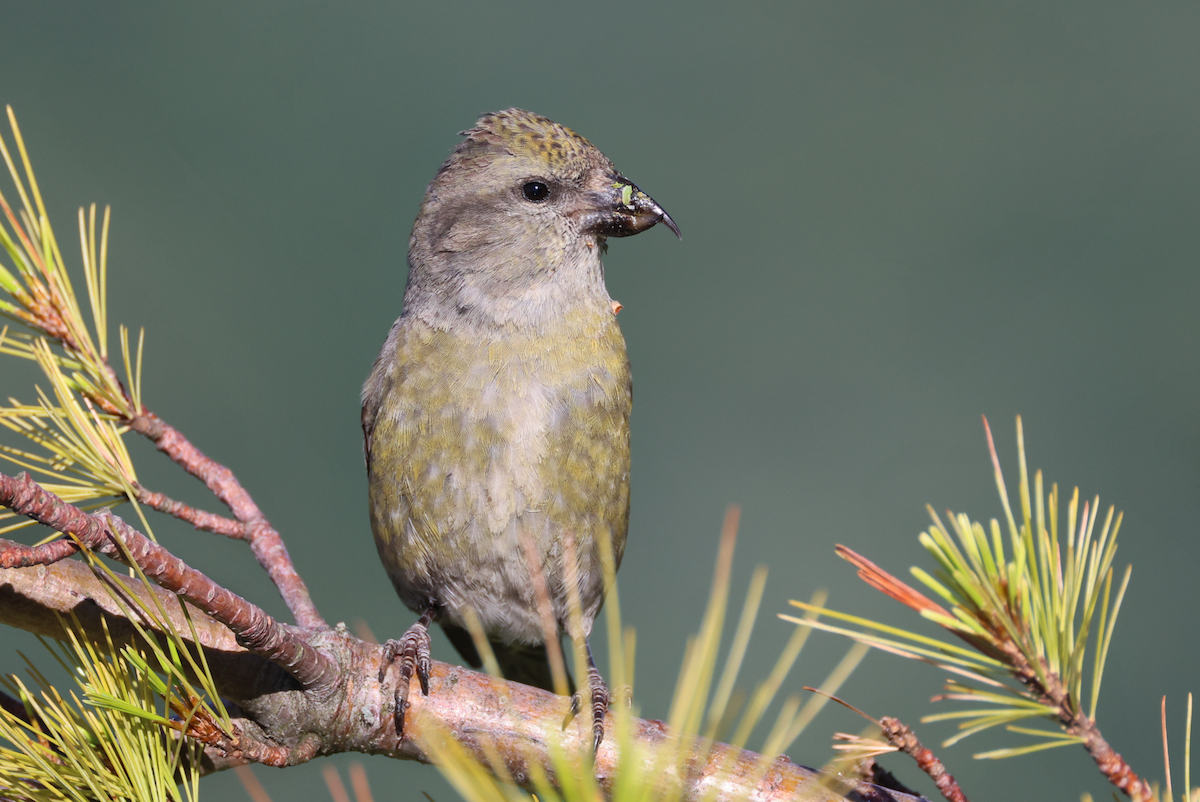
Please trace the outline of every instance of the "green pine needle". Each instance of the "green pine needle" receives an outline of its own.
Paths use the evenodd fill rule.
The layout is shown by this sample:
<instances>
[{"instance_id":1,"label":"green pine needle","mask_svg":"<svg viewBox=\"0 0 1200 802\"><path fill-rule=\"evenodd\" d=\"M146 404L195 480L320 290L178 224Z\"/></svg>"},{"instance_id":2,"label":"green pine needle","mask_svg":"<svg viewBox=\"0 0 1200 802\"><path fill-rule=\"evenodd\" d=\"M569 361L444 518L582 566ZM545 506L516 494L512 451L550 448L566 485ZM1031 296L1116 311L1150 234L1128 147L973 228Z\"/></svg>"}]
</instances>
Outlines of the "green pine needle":
<instances>
[{"instance_id":1,"label":"green pine needle","mask_svg":"<svg viewBox=\"0 0 1200 802\"><path fill-rule=\"evenodd\" d=\"M105 629L105 640L98 644L89 641L75 618L64 620L65 643L41 642L75 680L80 691L65 697L30 663L31 686L15 676L0 678L0 682L24 704L30 723L0 710L0 783L6 790L6 798L29 800L126 800L141 802L180 802L197 799L200 746L176 734L187 724L173 718L171 699L179 697L181 664L162 663L162 650L145 651L116 645ZM203 711L215 718L219 715L193 700L190 704L192 714Z\"/></svg>"},{"instance_id":2,"label":"green pine needle","mask_svg":"<svg viewBox=\"0 0 1200 802\"><path fill-rule=\"evenodd\" d=\"M33 448L0 445L0 457L40 476L37 480L72 503L128 498L137 480L123 441L124 424L141 412L141 337L134 357L130 352L127 329L119 329L128 392L108 363L107 276L108 209L99 222L95 205L79 212L79 233L90 323L86 320L54 234L15 115L9 107L8 116L18 159L14 159L5 139L0 135L0 151L21 204L15 209L0 192L0 244L12 265L0 265L0 289L10 297L0 299L0 312L31 331L23 332L0 328L0 354L37 362L49 383L50 393L39 391L39 404L29 405L10 399L10 406L0 408L0 424L25 438Z\"/></svg>"},{"instance_id":3,"label":"green pine needle","mask_svg":"<svg viewBox=\"0 0 1200 802\"><path fill-rule=\"evenodd\" d=\"M846 550L842 554L856 564L867 581L967 642L971 648L828 610L818 611L829 618L848 622L854 629L781 616L804 626L840 633L874 647L933 664L999 691L951 682L944 699L977 701L1000 706L992 709L959 711L927 717L924 721L961 720L960 731L948 744L981 730L1037 716L1058 723L1062 711L1016 678L1029 675L1042 689L1059 686L1066 690L1065 708L1081 711L1086 692L1094 719L1108 649L1130 573L1128 568L1116 594L1112 595L1113 565L1121 516L1110 507L1101 520L1098 497L1081 505L1077 489L1067 504L1062 538L1057 485L1044 492L1042 474L1036 471L1031 488L1020 417L1017 424L1019 480L1017 517L1009 500L1005 479L992 449L995 481L1004 513L1004 521L991 520L986 527L963 514L949 513L946 522L930 509L932 526L918 538L937 564L936 573L913 567L912 575L938 598L940 604ZM1057 742L988 753L989 757L1009 756L1061 745Z\"/></svg>"}]
</instances>

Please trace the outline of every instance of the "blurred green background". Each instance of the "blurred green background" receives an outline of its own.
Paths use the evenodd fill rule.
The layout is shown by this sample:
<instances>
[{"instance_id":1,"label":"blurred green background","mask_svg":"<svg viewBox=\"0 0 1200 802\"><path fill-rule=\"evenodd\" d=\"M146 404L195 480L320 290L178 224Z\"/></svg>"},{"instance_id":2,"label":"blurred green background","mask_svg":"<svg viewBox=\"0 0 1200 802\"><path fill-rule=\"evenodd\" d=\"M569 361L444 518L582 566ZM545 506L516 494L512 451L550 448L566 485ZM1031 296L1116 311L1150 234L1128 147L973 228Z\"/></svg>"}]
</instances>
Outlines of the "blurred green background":
<instances>
[{"instance_id":1,"label":"blurred green background","mask_svg":"<svg viewBox=\"0 0 1200 802\"><path fill-rule=\"evenodd\" d=\"M146 328L145 396L149 406L238 474L283 536L329 621L365 621L379 637L397 636L412 622L378 565L367 522L357 392L401 303L408 233L426 184L465 128L483 112L521 105L584 134L679 221L682 243L664 229L610 243L607 271L633 362L635 387L632 531L620 580L623 612L639 636L636 702L644 716L663 717L687 636L700 620L725 505L744 505L734 584L740 594L755 563L770 563L771 577L745 681L761 679L791 629L773 614L824 586L833 606L898 622L913 620L859 582L831 550L844 542L903 576L910 564L931 565L915 542L929 503L985 520L999 514L979 415L987 414L1015 485L1014 415L1023 414L1031 468L1126 512L1118 566L1136 565L1109 661L1098 719L1114 747L1150 778L1162 777L1158 700L1166 693L1171 734L1180 747L1186 693L1195 688L1200 448L1200 315L1200 8L1195 4L723 3L354 3L3 3L0 98L17 112L65 251L76 266L75 208L93 201L112 204L110 319ZM1021 737L980 737L940 752L973 800L1073 798L1110 792L1077 747L996 764L969 755ZM914 725L943 682L936 670L873 653L841 695L874 715L896 715ZM157 535L193 564L278 615L283 607L243 546L160 522ZM382 759L366 760L376 799L455 798L431 768ZM281 772L255 770L275 799L328 799L317 763ZM859 730L861 719L827 710L789 752L799 763L824 763L833 730ZM817 634L787 683L789 693L820 682L848 644ZM142 446L140 475L150 487L206 504L205 494ZM22 668L9 643L39 655L24 636L3 631L0 671ZM209 798L246 798L229 773L206 781ZM9 363L2 392L32 399L27 375ZM933 789L904 758L883 763L929 794ZM950 724L917 726L929 746L953 734Z\"/></svg>"}]
</instances>

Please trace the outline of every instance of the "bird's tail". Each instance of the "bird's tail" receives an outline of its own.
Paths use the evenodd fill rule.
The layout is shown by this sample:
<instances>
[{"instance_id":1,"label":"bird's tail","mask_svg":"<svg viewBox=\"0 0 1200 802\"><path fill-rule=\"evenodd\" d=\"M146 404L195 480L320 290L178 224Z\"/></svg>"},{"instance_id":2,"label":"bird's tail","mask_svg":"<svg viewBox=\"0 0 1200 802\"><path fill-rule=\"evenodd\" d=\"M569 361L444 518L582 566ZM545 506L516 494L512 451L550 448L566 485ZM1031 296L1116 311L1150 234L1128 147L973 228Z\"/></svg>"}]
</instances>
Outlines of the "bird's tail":
<instances>
[{"instance_id":1,"label":"bird's tail","mask_svg":"<svg viewBox=\"0 0 1200 802\"><path fill-rule=\"evenodd\" d=\"M529 646L488 640L505 679L553 691L554 687L547 650L544 644ZM478 669L482 667L482 660L468 631L455 625L442 623L442 627L449 640L471 667ZM576 688L568 670L567 674L568 692L574 695Z\"/></svg>"}]
</instances>

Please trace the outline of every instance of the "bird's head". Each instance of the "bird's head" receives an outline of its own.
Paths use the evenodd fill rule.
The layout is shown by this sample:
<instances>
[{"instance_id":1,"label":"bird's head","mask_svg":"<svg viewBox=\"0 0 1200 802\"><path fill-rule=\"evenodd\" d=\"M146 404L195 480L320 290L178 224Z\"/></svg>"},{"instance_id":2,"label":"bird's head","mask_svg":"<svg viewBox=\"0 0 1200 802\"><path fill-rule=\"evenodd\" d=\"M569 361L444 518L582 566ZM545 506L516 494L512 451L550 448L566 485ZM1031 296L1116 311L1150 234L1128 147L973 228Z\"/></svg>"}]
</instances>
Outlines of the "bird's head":
<instances>
[{"instance_id":1,"label":"bird's head","mask_svg":"<svg viewBox=\"0 0 1200 802\"><path fill-rule=\"evenodd\" d=\"M680 231L669 215L651 198L620 173L594 145L570 129L528 111L512 109L485 115L469 130L429 186L410 241L409 304L434 291L464 307L476 307L488 296L503 302L504 297L594 291L596 283L603 292L603 279L598 257L606 238L633 235L662 222L678 235Z\"/></svg>"}]
</instances>

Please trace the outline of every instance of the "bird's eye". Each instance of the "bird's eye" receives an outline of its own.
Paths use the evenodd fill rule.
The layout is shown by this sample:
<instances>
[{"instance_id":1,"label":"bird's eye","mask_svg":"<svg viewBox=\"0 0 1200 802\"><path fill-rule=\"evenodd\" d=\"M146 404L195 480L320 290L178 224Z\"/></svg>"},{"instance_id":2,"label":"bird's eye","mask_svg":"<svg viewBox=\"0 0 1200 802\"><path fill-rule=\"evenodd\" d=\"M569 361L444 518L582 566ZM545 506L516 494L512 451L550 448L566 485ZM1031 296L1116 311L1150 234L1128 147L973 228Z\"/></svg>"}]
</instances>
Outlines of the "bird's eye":
<instances>
[{"instance_id":1,"label":"bird's eye","mask_svg":"<svg viewBox=\"0 0 1200 802\"><path fill-rule=\"evenodd\" d=\"M549 198L551 193L550 187L545 183L540 181L529 181L523 185L522 190L524 196L527 200L535 202L540 202Z\"/></svg>"}]
</instances>

